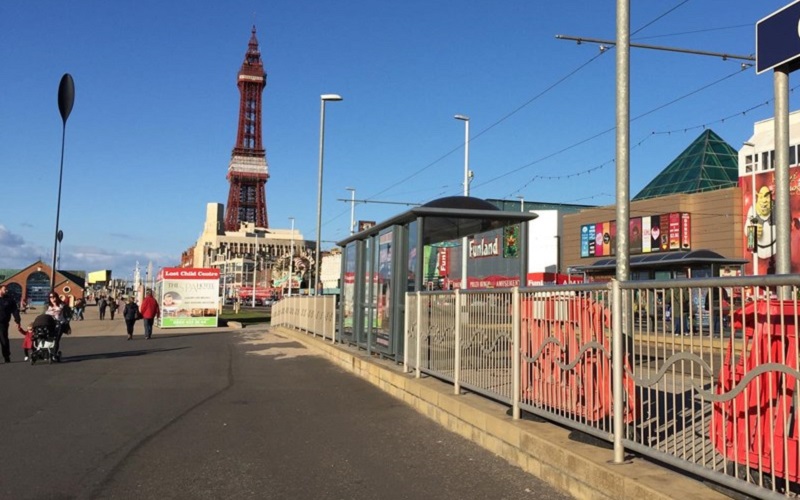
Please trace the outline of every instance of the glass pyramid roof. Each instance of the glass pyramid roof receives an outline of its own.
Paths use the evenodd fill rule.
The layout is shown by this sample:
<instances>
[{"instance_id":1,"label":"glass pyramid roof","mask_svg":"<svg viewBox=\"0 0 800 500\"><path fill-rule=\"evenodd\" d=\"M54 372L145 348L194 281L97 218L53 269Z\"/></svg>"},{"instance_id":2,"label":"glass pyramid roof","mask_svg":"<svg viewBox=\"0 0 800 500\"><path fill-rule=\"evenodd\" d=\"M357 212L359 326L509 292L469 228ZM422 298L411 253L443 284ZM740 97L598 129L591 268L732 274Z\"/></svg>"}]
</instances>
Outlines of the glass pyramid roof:
<instances>
[{"instance_id":1,"label":"glass pyramid roof","mask_svg":"<svg viewBox=\"0 0 800 500\"><path fill-rule=\"evenodd\" d=\"M733 187L738 185L738 152L734 149L713 131L708 129L699 136L677 157L631 200L635 201L665 196L665 195L695 193Z\"/></svg>"}]
</instances>

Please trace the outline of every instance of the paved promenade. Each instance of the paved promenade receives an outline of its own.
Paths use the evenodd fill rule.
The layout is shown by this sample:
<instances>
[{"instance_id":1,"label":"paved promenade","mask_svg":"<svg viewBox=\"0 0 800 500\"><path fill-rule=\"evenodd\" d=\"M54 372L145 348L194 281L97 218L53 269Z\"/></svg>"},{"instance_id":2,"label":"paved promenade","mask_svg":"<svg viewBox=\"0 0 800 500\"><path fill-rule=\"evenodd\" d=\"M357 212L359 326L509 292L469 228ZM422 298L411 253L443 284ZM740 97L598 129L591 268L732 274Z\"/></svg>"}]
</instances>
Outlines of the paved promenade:
<instances>
[{"instance_id":1,"label":"paved promenade","mask_svg":"<svg viewBox=\"0 0 800 500\"><path fill-rule=\"evenodd\" d=\"M83 321L72 320L71 324L72 330L71 336L76 337L84 337L107 336L119 335L122 339L127 336L125 322L122 316L122 306L115 315L115 319L111 321L109 311L106 309L106 317L103 321L99 319L99 311L97 307L93 305L86 308ZM35 317L43 312L43 306L36 306L21 315L23 326L33 321ZM134 333L134 337L143 340L143 335L144 329L143 322L140 320L136 322ZM154 335L175 330L165 330L154 326ZM194 330L192 329L180 329L179 331L184 332ZM14 338L13 323L12 328L11 337ZM203 329L196 329L200 331Z\"/></svg>"}]
</instances>

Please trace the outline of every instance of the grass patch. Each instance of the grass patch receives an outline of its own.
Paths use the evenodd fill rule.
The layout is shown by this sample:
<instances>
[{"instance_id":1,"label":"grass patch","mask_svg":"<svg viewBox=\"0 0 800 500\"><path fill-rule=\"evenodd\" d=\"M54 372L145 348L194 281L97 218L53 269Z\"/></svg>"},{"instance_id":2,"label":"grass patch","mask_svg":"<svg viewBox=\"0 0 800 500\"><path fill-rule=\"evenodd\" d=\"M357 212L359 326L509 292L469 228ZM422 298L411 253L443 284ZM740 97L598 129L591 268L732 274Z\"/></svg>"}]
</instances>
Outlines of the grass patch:
<instances>
[{"instance_id":1,"label":"grass patch","mask_svg":"<svg viewBox=\"0 0 800 500\"><path fill-rule=\"evenodd\" d=\"M220 326L225 326L228 321L236 321L242 323L243 326L258 324L269 323L271 319L271 310L260 308L253 309L244 307L240 309L239 313L235 314L232 307L225 307L219 317Z\"/></svg>"}]
</instances>

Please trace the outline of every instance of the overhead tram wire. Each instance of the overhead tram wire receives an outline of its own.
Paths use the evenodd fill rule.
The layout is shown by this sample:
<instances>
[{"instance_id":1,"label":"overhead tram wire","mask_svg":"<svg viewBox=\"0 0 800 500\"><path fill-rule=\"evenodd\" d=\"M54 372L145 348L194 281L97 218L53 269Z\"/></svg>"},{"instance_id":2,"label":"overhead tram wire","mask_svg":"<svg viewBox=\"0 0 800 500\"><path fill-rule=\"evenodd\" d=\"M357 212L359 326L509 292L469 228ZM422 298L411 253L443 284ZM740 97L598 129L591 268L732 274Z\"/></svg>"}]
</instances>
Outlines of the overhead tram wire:
<instances>
[{"instance_id":1,"label":"overhead tram wire","mask_svg":"<svg viewBox=\"0 0 800 500\"><path fill-rule=\"evenodd\" d=\"M476 134L469 138L469 142L473 141L509 118L540 98L602 56L602 51L588 60L567 74L527 101ZM369 197L371 199L382 194L399 185L415 177L457 151L463 148L463 143L446 153L424 167Z\"/></svg>"},{"instance_id":2,"label":"overhead tram wire","mask_svg":"<svg viewBox=\"0 0 800 500\"><path fill-rule=\"evenodd\" d=\"M616 127L611 127L572 144L552 153L546 155L514 169L494 177L474 186L475 189L485 186L506 177L573 149L604 135L614 131ZM743 73L743 69L737 69L737 71L712 82L657 107L647 111L631 119L631 123L635 121L665 108L697 93L723 82L732 77Z\"/></svg>"},{"instance_id":3,"label":"overhead tram wire","mask_svg":"<svg viewBox=\"0 0 800 500\"><path fill-rule=\"evenodd\" d=\"M603 51L588 60L527 101L476 134L469 138L470 143L523 109L549 92L573 76L603 55L607 51ZM459 145L430 163L384 189L366 198L372 199L390 190L395 187L412 179L462 148L464 145ZM632 33L635 34L650 26L675 10L688 2L688 0L683 1L645 24Z\"/></svg>"}]
</instances>

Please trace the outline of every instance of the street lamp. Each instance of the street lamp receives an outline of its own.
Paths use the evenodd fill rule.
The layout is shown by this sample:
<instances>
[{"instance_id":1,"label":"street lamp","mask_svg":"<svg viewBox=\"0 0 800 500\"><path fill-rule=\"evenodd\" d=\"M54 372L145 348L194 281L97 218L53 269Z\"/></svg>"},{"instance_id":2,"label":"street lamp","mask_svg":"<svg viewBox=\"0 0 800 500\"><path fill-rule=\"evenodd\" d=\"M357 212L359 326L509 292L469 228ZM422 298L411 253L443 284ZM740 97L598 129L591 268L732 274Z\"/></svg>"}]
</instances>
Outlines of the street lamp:
<instances>
[{"instance_id":1,"label":"street lamp","mask_svg":"<svg viewBox=\"0 0 800 500\"><path fill-rule=\"evenodd\" d=\"M318 197L316 238L315 261L315 277L314 281L315 289L315 294L319 287L321 232L322 200L323 176L324 140L325 106L327 101L342 101L342 96L335 94L322 94L320 97L321 101L320 118L320 133L319 156L318 181Z\"/></svg>"},{"instance_id":2,"label":"street lamp","mask_svg":"<svg viewBox=\"0 0 800 500\"><path fill-rule=\"evenodd\" d=\"M465 125L465 141L464 182L464 196L468 197L470 193L469 186L469 182L472 176L472 173L469 169L469 117L467 116L458 114L454 116L455 119L464 121ZM462 242L462 267L461 290L467 290L467 248L468 240L466 236L464 236Z\"/></svg>"},{"instance_id":3,"label":"street lamp","mask_svg":"<svg viewBox=\"0 0 800 500\"><path fill-rule=\"evenodd\" d=\"M351 204L350 227L350 235L353 235L355 231L354 206L355 208L355 188L347 187L345 189L351 192Z\"/></svg>"},{"instance_id":4,"label":"street lamp","mask_svg":"<svg viewBox=\"0 0 800 500\"><path fill-rule=\"evenodd\" d=\"M60 207L63 173L63 165L66 123L74 104L75 91L73 77L68 73L63 75L59 85L58 96L58 105L60 114L62 118L62 143L57 202L57 206L54 247L53 256L53 263L51 271L51 290L55 288L55 280L56 262L59 239L58 237L59 231Z\"/></svg>"},{"instance_id":5,"label":"street lamp","mask_svg":"<svg viewBox=\"0 0 800 500\"><path fill-rule=\"evenodd\" d=\"M291 224L291 240L289 270L289 275L288 279L289 283L289 287L288 296L291 297L292 293L293 280L293 276L294 246L294 227L295 217L289 217Z\"/></svg>"},{"instance_id":6,"label":"street lamp","mask_svg":"<svg viewBox=\"0 0 800 500\"><path fill-rule=\"evenodd\" d=\"M63 238L63 232L62 230L58 230L56 237L58 244L58 252L56 261L57 263L57 267L61 267L60 260L60 255L61 245Z\"/></svg>"}]
</instances>

